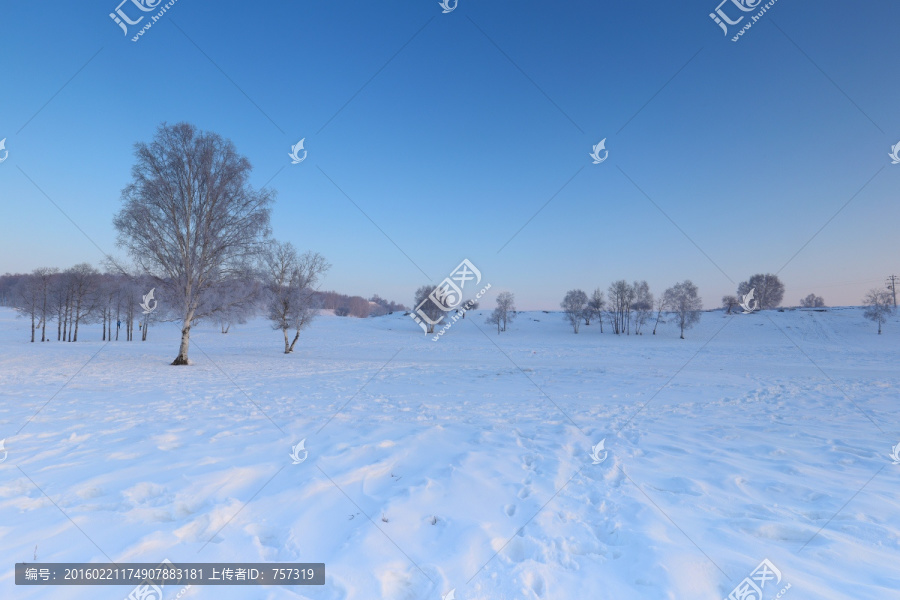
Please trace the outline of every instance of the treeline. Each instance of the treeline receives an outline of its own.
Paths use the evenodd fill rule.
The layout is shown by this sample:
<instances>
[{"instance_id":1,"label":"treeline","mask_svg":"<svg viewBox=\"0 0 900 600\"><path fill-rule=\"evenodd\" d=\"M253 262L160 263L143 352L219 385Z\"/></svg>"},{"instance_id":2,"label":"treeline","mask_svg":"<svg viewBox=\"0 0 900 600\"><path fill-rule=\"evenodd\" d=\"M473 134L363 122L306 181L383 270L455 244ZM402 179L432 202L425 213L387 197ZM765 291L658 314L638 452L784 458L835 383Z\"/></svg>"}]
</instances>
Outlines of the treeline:
<instances>
[{"instance_id":1,"label":"treeline","mask_svg":"<svg viewBox=\"0 0 900 600\"><path fill-rule=\"evenodd\" d=\"M398 311L406 311L405 305L382 298L377 294L368 299L358 296L350 296L333 291L317 292L321 308L334 311L337 316L351 316L361 318L372 316L380 316Z\"/></svg>"},{"instance_id":2,"label":"treeline","mask_svg":"<svg viewBox=\"0 0 900 600\"><path fill-rule=\"evenodd\" d=\"M698 322L702 304L697 287L688 279L665 290L659 298L655 298L646 281L636 281L630 284L625 279L611 283L605 294L600 288L596 288L590 297L582 290L576 289L568 291L560 305L566 319L577 335L583 322L588 327L596 318L602 334L604 318L613 334L642 335L644 327L653 319L652 332L655 336L659 324L664 323L663 315L673 315L684 340L684 332Z\"/></svg>"},{"instance_id":3,"label":"treeline","mask_svg":"<svg viewBox=\"0 0 900 600\"><path fill-rule=\"evenodd\" d=\"M28 274L7 274L0 277L0 304L14 308L23 316L30 319L32 342L36 341L38 331L42 342L53 339L52 323L56 322L56 341L78 342L80 326L89 323L103 323L102 340L119 340L120 332L129 342L133 339L135 322L143 317L140 307L142 297L150 288L142 278L100 272L89 264L81 263L63 271L55 268L39 268Z\"/></svg>"},{"instance_id":4,"label":"treeline","mask_svg":"<svg viewBox=\"0 0 900 600\"><path fill-rule=\"evenodd\" d=\"M165 286L151 277L100 271L88 263L81 263L67 269L39 268L28 274L0 274L0 305L13 308L31 323L31 342L54 340L60 341L77 342L82 324L102 324L102 341L134 340L136 333L145 341L151 323L176 317L179 311L166 297ZM376 294L369 299L341 294L333 291L321 292L308 289L307 281L298 286L288 282L275 282L270 272L261 272L232 280L229 285L221 289L216 299L217 308L209 318L226 334L233 324L243 324L251 317L264 316L272 320L273 304L283 306L288 302L292 311L309 312L319 309L329 309L342 316L370 317L406 310L403 305L385 299ZM297 287L296 295L301 295L306 287L306 300L301 308L293 308L301 303L297 301L287 302L284 297L292 287Z\"/></svg>"}]
</instances>

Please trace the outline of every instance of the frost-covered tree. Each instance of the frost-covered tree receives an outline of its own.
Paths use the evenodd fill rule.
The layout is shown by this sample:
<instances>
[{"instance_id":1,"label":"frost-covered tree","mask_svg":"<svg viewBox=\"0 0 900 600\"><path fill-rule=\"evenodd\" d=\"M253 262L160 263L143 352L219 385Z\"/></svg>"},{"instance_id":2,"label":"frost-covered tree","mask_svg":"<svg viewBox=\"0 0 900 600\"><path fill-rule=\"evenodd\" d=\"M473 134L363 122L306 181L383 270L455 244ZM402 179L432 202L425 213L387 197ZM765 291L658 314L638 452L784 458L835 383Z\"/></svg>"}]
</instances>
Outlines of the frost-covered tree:
<instances>
[{"instance_id":1,"label":"frost-covered tree","mask_svg":"<svg viewBox=\"0 0 900 600\"><path fill-rule=\"evenodd\" d=\"M39 315L41 301L40 297L39 282L34 276L26 275L18 280L13 292L13 306L20 316L30 319L31 331L31 343L35 342L36 330L40 326Z\"/></svg>"},{"instance_id":2,"label":"frost-covered tree","mask_svg":"<svg viewBox=\"0 0 900 600\"><path fill-rule=\"evenodd\" d=\"M665 294L667 307L674 313L681 331L680 339L684 339L684 331L694 326L700 319L700 312L702 308L702 302L698 294L698 289L690 280L686 280L666 290Z\"/></svg>"},{"instance_id":3,"label":"frost-covered tree","mask_svg":"<svg viewBox=\"0 0 900 600\"><path fill-rule=\"evenodd\" d=\"M561 305L566 319L573 328L574 333L578 333L588 299L586 293L579 289L569 290L561 303Z\"/></svg>"},{"instance_id":4,"label":"frost-covered tree","mask_svg":"<svg viewBox=\"0 0 900 600\"><path fill-rule=\"evenodd\" d=\"M662 319L662 316L665 311L669 310L669 304L671 300L668 293L663 293L656 301L655 309L657 313L652 334L655 335L659 324L665 324L665 320Z\"/></svg>"},{"instance_id":5,"label":"frost-covered tree","mask_svg":"<svg viewBox=\"0 0 900 600\"><path fill-rule=\"evenodd\" d=\"M143 332L141 320L144 317L143 310L140 305L143 300L144 295L148 294L153 287L150 278L144 277L130 276L125 279L123 286L123 301L122 318L124 322L126 337L127 341L134 341L134 334L135 322L137 321ZM157 310L163 310L165 303L160 306L159 299L156 299Z\"/></svg>"},{"instance_id":6,"label":"frost-covered tree","mask_svg":"<svg viewBox=\"0 0 900 600\"><path fill-rule=\"evenodd\" d=\"M380 316L386 314L392 314L393 312L406 310L402 304L400 304L381 298L378 294L374 294L369 300L378 306L370 313L374 316Z\"/></svg>"},{"instance_id":7,"label":"frost-covered tree","mask_svg":"<svg viewBox=\"0 0 900 600\"><path fill-rule=\"evenodd\" d=\"M414 297L414 305L413 312L421 310L424 314L426 318L419 317L426 326L428 334L434 333L434 329L435 325L445 314L444 310L432 300L428 296L437 288L437 284L432 286L422 286L416 290Z\"/></svg>"},{"instance_id":8,"label":"frost-covered tree","mask_svg":"<svg viewBox=\"0 0 900 600\"><path fill-rule=\"evenodd\" d=\"M497 324L498 335L501 331L506 331L509 323L513 321L516 315L514 296L511 292L504 291L499 293L496 299L496 307L486 321L490 324Z\"/></svg>"},{"instance_id":9,"label":"frost-covered tree","mask_svg":"<svg viewBox=\"0 0 900 600\"><path fill-rule=\"evenodd\" d=\"M864 317L876 323L878 327L878 334L880 335L882 331L882 326L893 312L894 308L891 291L876 289L871 289L867 294L863 301L866 307L864 311Z\"/></svg>"},{"instance_id":10,"label":"frost-covered tree","mask_svg":"<svg viewBox=\"0 0 900 600\"><path fill-rule=\"evenodd\" d=\"M365 318L369 316L371 308L370 307L369 301L362 297L358 296L354 296L349 299L347 306L349 315L359 318Z\"/></svg>"},{"instance_id":11,"label":"frost-covered tree","mask_svg":"<svg viewBox=\"0 0 900 600\"><path fill-rule=\"evenodd\" d=\"M754 297L759 304L759 309L772 309L778 307L782 302L785 288L784 285L776 275L770 274L754 274L748 281L740 283L737 290L737 295L743 298L752 290L754 290Z\"/></svg>"},{"instance_id":12,"label":"frost-covered tree","mask_svg":"<svg viewBox=\"0 0 900 600\"><path fill-rule=\"evenodd\" d=\"M614 333L619 334L625 333L630 334L630 326L631 306L635 298L635 289L624 280L619 280L611 284L608 289L608 293L607 314Z\"/></svg>"},{"instance_id":13,"label":"frost-covered tree","mask_svg":"<svg viewBox=\"0 0 900 600\"><path fill-rule=\"evenodd\" d=\"M602 317L603 311L606 305L606 300L603 292L600 288L596 288L589 299L586 311L590 311L591 316L596 318L599 322L601 333L603 332L603 321ZM590 324L588 319L586 319L586 325Z\"/></svg>"},{"instance_id":14,"label":"frost-covered tree","mask_svg":"<svg viewBox=\"0 0 900 600\"><path fill-rule=\"evenodd\" d=\"M654 297L650 290L647 281L636 282L632 286L634 293L634 299L631 304L632 318L634 325L636 335L640 335L642 326L647 322L651 315L654 307Z\"/></svg>"},{"instance_id":15,"label":"frost-covered tree","mask_svg":"<svg viewBox=\"0 0 900 600\"><path fill-rule=\"evenodd\" d=\"M32 276L37 278L41 302L39 311L41 326L41 342L50 341L46 334L46 325L53 319L54 313L52 298L52 293L53 283L58 275L58 271L56 268L44 267L33 270Z\"/></svg>"},{"instance_id":16,"label":"frost-covered tree","mask_svg":"<svg viewBox=\"0 0 900 600\"><path fill-rule=\"evenodd\" d=\"M94 316L100 304L100 298L97 293L99 284L99 272L88 263L80 263L65 271L69 282L71 297L71 313L72 323L70 327L70 341L77 342L80 324L88 322Z\"/></svg>"},{"instance_id":17,"label":"frost-covered tree","mask_svg":"<svg viewBox=\"0 0 900 600\"><path fill-rule=\"evenodd\" d=\"M47 341L46 332L47 323L53 318L54 310L52 295L54 281L57 275L57 270L52 268L37 268L30 274L20 278L15 288L15 308L24 316L31 317L31 342L35 342L36 336L36 327L41 329L41 342Z\"/></svg>"},{"instance_id":18,"label":"frost-covered tree","mask_svg":"<svg viewBox=\"0 0 900 600\"><path fill-rule=\"evenodd\" d=\"M272 322L273 329L282 331L284 338L284 353L288 354L292 352L302 330L310 324L316 312L315 291L321 277L326 273L330 266L320 254L309 252L300 255L291 243L271 242L265 257L266 267L267 318ZM289 339L289 332L294 332L293 341Z\"/></svg>"},{"instance_id":19,"label":"frost-covered tree","mask_svg":"<svg viewBox=\"0 0 900 600\"><path fill-rule=\"evenodd\" d=\"M181 323L181 339L178 353L172 365L187 365L191 328L201 319L213 316L223 306L216 300L224 290L232 286L263 251L265 239L269 232L270 208L275 193L265 189L255 190L248 184L252 168L247 158L238 154L233 143L214 133L201 131L189 123L163 124L158 128L153 142L136 144L132 181L122 192L123 207L114 219L119 244L125 248L141 271L153 277L155 286L163 290L171 311Z\"/></svg>"},{"instance_id":20,"label":"frost-covered tree","mask_svg":"<svg viewBox=\"0 0 900 600\"><path fill-rule=\"evenodd\" d=\"M57 317L57 341L65 341L68 333L68 322L71 297L70 280L67 273L60 273L54 276L51 286L50 295L51 306Z\"/></svg>"},{"instance_id":21,"label":"frost-covered tree","mask_svg":"<svg viewBox=\"0 0 900 600\"><path fill-rule=\"evenodd\" d=\"M737 297L732 295L726 295L722 297L722 307L725 311L726 314L731 314L739 305L739 301Z\"/></svg>"},{"instance_id":22,"label":"frost-covered tree","mask_svg":"<svg viewBox=\"0 0 900 600\"><path fill-rule=\"evenodd\" d=\"M222 334L228 334L231 326L237 324L244 324L258 309L260 300L263 296L263 286L258 274L248 271L246 277L236 281L233 287L225 288L217 300L221 305L220 309L214 313L214 321L219 327Z\"/></svg>"},{"instance_id":23,"label":"frost-covered tree","mask_svg":"<svg viewBox=\"0 0 900 600\"><path fill-rule=\"evenodd\" d=\"M466 312L471 311L477 310L479 307L479 303L474 300L469 300L464 302L461 313L461 318L465 319ZM459 310L456 312L460 312Z\"/></svg>"},{"instance_id":24,"label":"frost-covered tree","mask_svg":"<svg viewBox=\"0 0 900 600\"><path fill-rule=\"evenodd\" d=\"M102 324L102 341L111 341L113 336L112 325L113 316L116 312L117 301L121 291L120 278L113 274L109 273L99 275L97 288L98 306L97 310L99 318Z\"/></svg>"},{"instance_id":25,"label":"frost-covered tree","mask_svg":"<svg viewBox=\"0 0 900 600\"><path fill-rule=\"evenodd\" d=\"M803 308L816 308L825 307L825 303L823 298L814 294L810 294L806 297L800 300L800 306Z\"/></svg>"}]
</instances>

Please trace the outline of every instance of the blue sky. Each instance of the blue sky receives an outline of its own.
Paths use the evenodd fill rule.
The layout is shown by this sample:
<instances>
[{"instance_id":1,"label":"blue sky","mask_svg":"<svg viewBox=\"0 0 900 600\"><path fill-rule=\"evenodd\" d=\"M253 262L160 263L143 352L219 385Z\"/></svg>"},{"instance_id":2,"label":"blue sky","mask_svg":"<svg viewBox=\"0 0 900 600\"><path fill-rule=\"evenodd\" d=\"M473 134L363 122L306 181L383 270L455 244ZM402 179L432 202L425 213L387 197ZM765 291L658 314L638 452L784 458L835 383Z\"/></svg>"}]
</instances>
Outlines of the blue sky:
<instances>
[{"instance_id":1,"label":"blue sky","mask_svg":"<svg viewBox=\"0 0 900 600\"><path fill-rule=\"evenodd\" d=\"M231 139L254 166L253 184L278 190L273 216L274 237L323 253L333 266L323 287L351 294L380 295L409 304L415 287L442 279L465 257L478 266L494 291L512 290L520 309L555 309L568 288L604 289L615 279L647 279L655 293L687 277L697 284L708 308L755 272L779 272L787 287L785 305L815 291L830 304L858 304L865 291L900 270L897 252L900 165L892 165L887 153L900 139L900 65L894 24L900 21L900 6L885 0L867 3L865 11L833 0L812 4L780 0L735 44L708 18L718 2L649 3L571 2L567 3L461 1L453 12L443 15L437 1L403 2L204 3L180 0L134 44L108 16L118 2L5 3L0 10L0 135L10 155L0 166L0 272L101 261L103 251L117 256L112 219L130 175L134 142L150 140L160 122L187 121ZM288 151L302 137L309 155L303 163L291 166ZM587 154L604 137L610 158L595 166ZM129 1L122 10L141 15Z\"/></svg>"}]
</instances>

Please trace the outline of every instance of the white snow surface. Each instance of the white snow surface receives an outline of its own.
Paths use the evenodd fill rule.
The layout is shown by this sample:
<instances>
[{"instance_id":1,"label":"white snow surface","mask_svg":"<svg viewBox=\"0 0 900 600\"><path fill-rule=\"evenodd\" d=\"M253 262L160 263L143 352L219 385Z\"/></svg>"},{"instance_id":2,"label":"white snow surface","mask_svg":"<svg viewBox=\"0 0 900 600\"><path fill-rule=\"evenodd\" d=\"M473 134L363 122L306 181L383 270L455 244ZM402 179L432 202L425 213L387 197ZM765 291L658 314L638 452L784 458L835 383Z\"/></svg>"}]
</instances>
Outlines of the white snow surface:
<instances>
[{"instance_id":1,"label":"white snow surface","mask_svg":"<svg viewBox=\"0 0 900 600\"><path fill-rule=\"evenodd\" d=\"M401 313L367 320L322 316L303 334L293 355L284 355L281 335L259 319L223 335L211 324L194 328L189 367L171 367L180 334L175 324L154 323L147 341L101 343L99 325L82 327L79 343L28 343L29 326L8 309L0 311L0 435L9 454L0 467L0 598L122 600L130 587L15 587L14 562L61 562L325 562L326 586L190 587L181 599L438 600L453 589L457 600L666 599L721 600L765 558L781 570L782 582L765 586L764 600L791 584L782 599L900 599L900 468L888 456L900 439L900 324L894 316L881 336L856 308L726 315L710 311L681 341L674 324L661 325L658 335L614 336L594 322L574 335L559 313L521 312L509 331L498 335L479 311L458 322L436 343ZM292 465L291 448L305 438L307 460ZM605 439L606 461L592 465L591 447ZM165 600L173 600L181 590L167 585Z\"/></svg>"}]
</instances>

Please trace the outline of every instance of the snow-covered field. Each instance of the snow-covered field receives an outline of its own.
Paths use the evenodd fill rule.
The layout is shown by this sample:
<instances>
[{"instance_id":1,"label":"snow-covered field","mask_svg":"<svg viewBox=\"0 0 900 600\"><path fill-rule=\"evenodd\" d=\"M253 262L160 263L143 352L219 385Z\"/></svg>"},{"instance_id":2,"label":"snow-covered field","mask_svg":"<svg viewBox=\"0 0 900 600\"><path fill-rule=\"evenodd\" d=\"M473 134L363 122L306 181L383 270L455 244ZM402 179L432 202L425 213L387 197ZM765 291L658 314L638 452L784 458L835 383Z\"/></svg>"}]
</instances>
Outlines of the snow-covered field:
<instances>
[{"instance_id":1,"label":"snow-covered field","mask_svg":"<svg viewBox=\"0 0 900 600\"><path fill-rule=\"evenodd\" d=\"M15 587L13 562L43 562L325 562L328 584L318 587L191 587L182 599L439 599L455 588L456 600L569 599L723 599L766 558L781 571L782 582L766 584L764 600L790 585L783 599L900 599L900 469L888 455L900 439L900 324L894 316L880 337L857 309L736 315L708 312L683 341L671 324L654 337L601 335L596 322L575 336L557 313L521 313L509 332L497 336L479 315L458 322L436 343L400 314L372 319L321 317L305 332L294 355L284 356L281 336L259 320L220 335L212 326L197 328L192 338L192 367L169 367L177 349L177 326L157 323L147 341L102 343L96 327L85 328L80 343L27 343L27 324L5 309L0 314L0 427L8 455L0 468L0 598L123 599L129 587ZM292 465L291 446L305 438L308 460ZM605 439L606 461L592 465L591 447Z\"/></svg>"}]
</instances>

